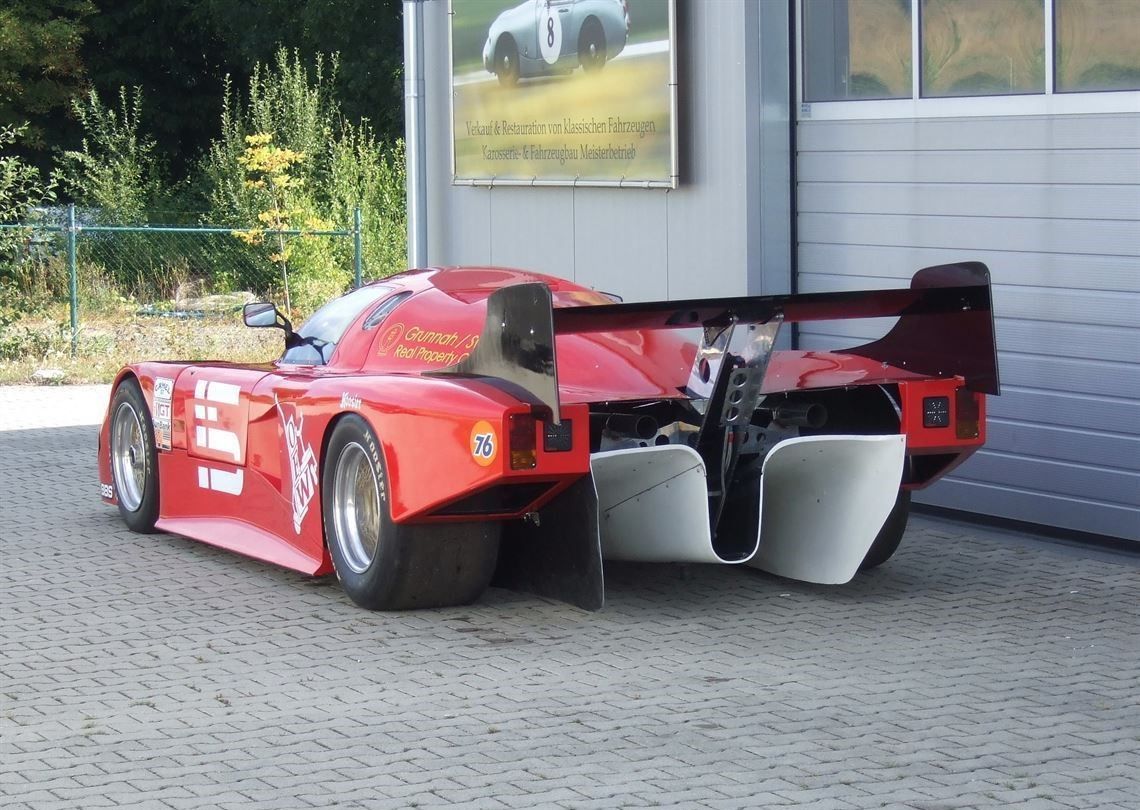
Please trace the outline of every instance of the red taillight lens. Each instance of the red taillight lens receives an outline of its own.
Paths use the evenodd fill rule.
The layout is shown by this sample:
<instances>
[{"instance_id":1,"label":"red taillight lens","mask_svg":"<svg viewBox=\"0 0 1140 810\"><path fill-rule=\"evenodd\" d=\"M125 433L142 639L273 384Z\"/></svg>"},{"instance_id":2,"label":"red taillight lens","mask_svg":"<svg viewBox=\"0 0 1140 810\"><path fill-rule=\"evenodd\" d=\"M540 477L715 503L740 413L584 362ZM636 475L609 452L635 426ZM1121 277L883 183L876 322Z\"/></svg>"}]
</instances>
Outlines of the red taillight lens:
<instances>
[{"instance_id":1,"label":"red taillight lens","mask_svg":"<svg viewBox=\"0 0 1140 810\"><path fill-rule=\"evenodd\" d=\"M958 439L976 439L980 434L980 409L977 394L963 387L956 390L955 414L956 435Z\"/></svg>"},{"instance_id":2,"label":"red taillight lens","mask_svg":"<svg viewBox=\"0 0 1140 810\"><path fill-rule=\"evenodd\" d=\"M511 414L509 418L509 437L510 465L512 470L535 469L537 460L536 446L537 427L536 418L530 414Z\"/></svg>"}]
</instances>

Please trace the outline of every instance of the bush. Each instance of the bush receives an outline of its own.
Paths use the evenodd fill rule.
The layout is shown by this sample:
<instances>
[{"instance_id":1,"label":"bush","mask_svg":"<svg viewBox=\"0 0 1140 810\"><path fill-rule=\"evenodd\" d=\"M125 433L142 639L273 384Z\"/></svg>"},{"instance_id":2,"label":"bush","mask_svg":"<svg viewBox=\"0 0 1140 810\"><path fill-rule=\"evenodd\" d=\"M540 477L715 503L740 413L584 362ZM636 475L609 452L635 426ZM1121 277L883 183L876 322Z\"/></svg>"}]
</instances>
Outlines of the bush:
<instances>
[{"instance_id":1,"label":"bush","mask_svg":"<svg viewBox=\"0 0 1140 810\"><path fill-rule=\"evenodd\" d=\"M310 71L296 52L280 49L272 65L257 65L244 103L227 81L219 139L214 141L201 165L212 222L240 230L255 229L261 238L247 240L265 269L258 278L241 278L237 282L257 291L266 291L271 277L289 291L289 304L301 316L351 284L353 248L350 240L324 237L300 237L285 247L270 234L283 228L306 230L351 230L356 206L364 211L364 266L367 277L381 277L405 268L404 163L402 143L385 149L366 120L356 125L344 119L332 90L338 61L318 58ZM264 171L251 168L250 151L256 144L294 154L286 168L288 180L283 193L277 194Z\"/></svg>"},{"instance_id":2,"label":"bush","mask_svg":"<svg viewBox=\"0 0 1140 810\"><path fill-rule=\"evenodd\" d=\"M17 127L0 126L0 224L13 224L26 219L33 206L46 204L55 198L53 184L44 184L37 169L23 162L19 157L6 153L26 131L26 126ZM6 329L29 311L36 308L38 303L27 283L35 278L29 277L23 264L32 235L26 229L0 229L0 330Z\"/></svg>"},{"instance_id":3,"label":"bush","mask_svg":"<svg viewBox=\"0 0 1140 810\"><path fill-rule=\"evenodd\" d=\"M84 133L80 150L64 152L59 160L57 174L62 186L73 195L76 203L97 210L102 221L117 224L146 223L146 211L159 207L164 194L165 183L157 166L156 144L154 140L141 134L142 90L138 86L130 90L124 87L120 89L118 109L114 109L104 104L94 89L86 97L73 102L72 110Z\"/></svg>"},{"instance_id":4,"label":"bush","mask_svg":"<svg viewBox=\"0 0 1140 810\"><path fill-rule=\"evenodd\" d=\"M167 206L176 195L161 170L155 141L140 131L144 96L140 87L120 89L117 107L106 106L94 89L73 103L73 113L83 129L81 149L63 152L57 163L56 177L61 186L70 193L77 204L84 207L83 218L89 222L112 225L148 224L148 212ZM171 258L160 241L148 234L126 232L91 234L80 240L80 260L85 266L80 279L89 279L102 294L98 301L136 294L145 296L169 284Z\"/></svg>"}]
</instances>

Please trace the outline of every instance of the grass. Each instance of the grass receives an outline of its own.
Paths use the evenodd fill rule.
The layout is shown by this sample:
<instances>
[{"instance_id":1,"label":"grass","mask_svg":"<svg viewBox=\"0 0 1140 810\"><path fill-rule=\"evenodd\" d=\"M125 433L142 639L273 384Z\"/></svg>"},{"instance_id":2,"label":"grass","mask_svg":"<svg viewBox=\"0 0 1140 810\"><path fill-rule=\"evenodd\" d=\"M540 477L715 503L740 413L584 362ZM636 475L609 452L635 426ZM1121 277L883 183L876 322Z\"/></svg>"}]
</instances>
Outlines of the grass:
<instances>
[{"instance_id":1,"label":"grass","mask_svg":"<svg viewBox=\"0 0 1140 810\"><path fill-rule=\"evenodd\" d=\"M47 381L59 384L97 383L110 382L125 364L143 360L223 360L248 363L265 362L278 357L282 347L281 334L278 330L245 328L236 312L201 318L179 319L138 315L136 308L126 305L117 309L81 315L77 355L72 358L69 318L65 305L52 305L42 315L25 317L0 333L0 361L0 384L24 384L41 382L35 373L50 370L62 371L62 376Z\"/></svg>"}]
</instances>

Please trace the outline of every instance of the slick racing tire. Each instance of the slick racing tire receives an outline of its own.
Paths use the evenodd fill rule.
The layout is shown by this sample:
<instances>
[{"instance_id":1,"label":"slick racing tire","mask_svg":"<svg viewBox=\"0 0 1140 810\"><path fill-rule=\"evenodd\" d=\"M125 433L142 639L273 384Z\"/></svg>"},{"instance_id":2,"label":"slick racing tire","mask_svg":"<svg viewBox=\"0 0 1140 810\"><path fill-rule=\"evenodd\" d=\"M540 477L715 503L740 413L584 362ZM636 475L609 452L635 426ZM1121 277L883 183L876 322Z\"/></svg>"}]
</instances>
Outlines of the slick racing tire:
<instances>
[{"instance_id":1,"label":"slick racing tire","mask_svg":"<svg viewBox=\"0 0 1140 810\"><path fill-rule=\"evenodd\" d=\"M597 19L591 18L584 23L579 36L579 59L584 71L590 73L600 71L606 62L606 47L605 34L601 24Z\"/></svg>"},{"instance_id":2,"label":"slick racing tire","mask_svg":"<svg viewBox=\"0 0 1140 810\"><path fill-rule=\"evenodd\" d=\"M159 490L157 456L153 424L150 413L137 380L131 376L122 381L116 389L111 401L109 447L111 474L119 511L128 528L137 533L153 533L158 516Z\"/></svg>"},{"instance_id":3,"label":"slick racing tire","mask_svg":"<svg viewBox=\"0 0 1140 810\"><path fill-rule=\"evenodd\" d=\"M397 610L467 604L478 598L488 586L497 561L500 527L498 523L415 525L397 524L391 519L389 479L379 439L362 417L350 413L337 422L329 439L322 476L322 510L325 534L335 571L349 597L359 606L374 610Z\"/></svg>"},{"instance_id":4,"label":"slick racing tire","mask_svg":"<svg viewBox=\"0 0 1140 810\"><path fill-rule=\"evenodd\" d=\"M895 504L867 553L860 566L860 570L868 570L876 567L888 561L897 550L902 540L908 521L911 498L910 490L900 491Z\"/></svg>"}]
</instances>

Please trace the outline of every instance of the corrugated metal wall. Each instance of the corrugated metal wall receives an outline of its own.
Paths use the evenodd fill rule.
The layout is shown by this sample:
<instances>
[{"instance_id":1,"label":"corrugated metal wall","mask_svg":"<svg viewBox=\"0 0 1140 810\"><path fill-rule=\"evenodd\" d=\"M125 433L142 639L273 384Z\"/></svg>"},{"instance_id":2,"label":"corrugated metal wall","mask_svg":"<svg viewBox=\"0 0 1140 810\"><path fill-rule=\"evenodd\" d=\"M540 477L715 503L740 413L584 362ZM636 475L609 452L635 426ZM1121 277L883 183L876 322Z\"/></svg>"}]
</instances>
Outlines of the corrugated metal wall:
<instances>
[{"instance_id":1,"label":"corrugated metal wall","mask_svg":"<svg viewBox=\"0 0 1140 810\"><path fill-rule=\"evenodd\" d=\"M991 399L988 446L952 476L924 493L924 503L1140 541L1140 114L1121 114L917 120L801 121L797 128L799 286L803 292L899 285L918 267L965 259L985 261L992 273L1003 396ZM875 325L825 324L802 332L804 347L834 346L875 334Z\"/></svg>"}]
</instances>

